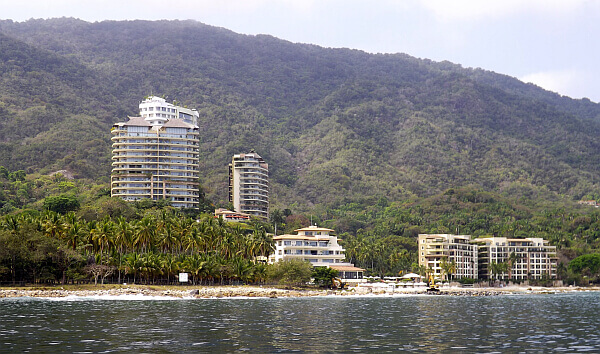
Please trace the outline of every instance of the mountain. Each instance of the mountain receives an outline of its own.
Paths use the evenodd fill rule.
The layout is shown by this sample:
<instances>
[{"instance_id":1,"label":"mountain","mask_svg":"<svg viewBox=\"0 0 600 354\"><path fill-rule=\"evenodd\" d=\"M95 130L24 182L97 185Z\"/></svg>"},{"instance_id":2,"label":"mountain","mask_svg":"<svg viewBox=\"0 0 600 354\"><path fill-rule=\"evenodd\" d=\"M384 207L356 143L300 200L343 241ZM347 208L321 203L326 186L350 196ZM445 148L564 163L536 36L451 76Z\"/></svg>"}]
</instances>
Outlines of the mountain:
<instances>
[{"instance_id":1,"label":"mountain","mask_svg":"<svg viewBox=\"0 0 600 354\"><path fill-rule=\"evenodd\" d=\"M456 64L418 59L405 54L370 54L357 50L324 48L306 44L296 44L265 35L249 36L191 21L108 21L91 23L69 18L20 22L0 21L0 164L12 169L47 172L65 168L79 177L108 182L110 172L110 125L137 113L137 103L145 96L153 93L200 111L202 183L209 197L219 203L227 199L227 164L233 154L254 149L269 162L274 206L307 210L316 206L336 206L360 200L407 200L438 194L450 188L467 186L517 197L539 195L549 198L577 199L600 196L599 161L600 105L591 101L570 99L504 75L478 69L466 69Z\"/></svg>"}]
</instances>

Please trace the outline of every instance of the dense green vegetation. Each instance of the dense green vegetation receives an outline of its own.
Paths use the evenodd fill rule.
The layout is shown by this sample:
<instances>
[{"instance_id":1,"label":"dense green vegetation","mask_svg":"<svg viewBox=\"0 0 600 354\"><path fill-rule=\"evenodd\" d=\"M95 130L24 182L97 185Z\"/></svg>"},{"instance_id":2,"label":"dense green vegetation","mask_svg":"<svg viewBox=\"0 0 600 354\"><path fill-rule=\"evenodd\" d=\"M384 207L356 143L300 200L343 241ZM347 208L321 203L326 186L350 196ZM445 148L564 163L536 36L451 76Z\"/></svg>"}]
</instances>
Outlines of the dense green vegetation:
<instances>
[{"instance_id":1,"label":"dense green vegetation","mask_svg":"<svg viewBox=\"0 0 600 354\"><path fill-rule=\"evenodd\" d=\"M246 36L191 21L111 21L92 23L64 18L22 22L0 21L0 166L0 213L25 225L19 231L4 229L2 238L13 240L23 237L40 247L64 247L62 237L48 237L39 226L51 215L70 215L87 228L108 225L109 230L123 219L134 229L153 210L169 210L168 205L146 201L133 205L109 198L110 150L110 125L137 113L137 102L151 92L199 110L201 117L201 180L206 199L202 211L227 204L227 164L232 154L255 149L270 163L272 205L280 233L307 225L311 216L322 225L334 228L344 241L349 260L377 274L396 274L413 266L416 234L438 232L519 237L544 237L559 247L563 267L575 257L599 250L599 214L597 209L575 205L579 199L600 199L600 104L562 97L515 79L478 69L465 69L456 64L417 59L404 54L374 55L354 50L325 48L282 41L269 36ZM127 254L187 257L191 254L166 251L95 249L74 247L80 257L68 268L84 275L89 257L102 258L97 264L117 268L112 277L136 277L117 264L104 262L115 252L124 258ZM33 260L26 279L60 279L57 269L41 277L48 256L43 261L30 254L25 259ZM194 281L234 280L233 275L207 278L196 275ZM60 170L67 170L75 179L49 173ZM174 274L142 275L145 281ZM182 215L197 217L195 211L179 211ZM49 254L47 250L31 251L36 255ZM272 232L271 225L263 225L263 230Z\"/></svg>"},{"instance_id":2,"label":"dense green vegetation","mask_svg":"<svg viewBox=\"0 0 600 354\"><path fill-rule=\"evenodd\" d=\"M394 275L411 270L416 271L416 236L420 233L453 233L515 237L544 237L559 247L561 278L569 282L597 281L597 270L592 266L567 266L572 258L599 251L600 247L600 211L596 208L568 204L563 201L548 202L537 198L512 198L474 188L449 189L439 195L411 201L391 202L385 198L361 200L334 208L313 209L311 215L298 214L289 209L272 211L272 223L227 224L197 210L173 210L166 201L153 202L149 200L132 203L109 197L106 187L81 180L71 180L60 174L51 176L29 175L0 167L0 183L4 185L0 209L6 214L0 221L0 281L58 282L107 277L111 281L158 283L174 282L176 273L182 270L189 272L193 282L258 282L268 280L293 285L304 283L311 274L310 267L288 264L270 268L251 262L255 257L267 254L272 241L266 232L273 232L276 221L279 233L289 233L310 223L309 216L315 222L336 230L346 251L347 260L375 275ZM321 285L329 287L328 274L312 273ZM217 277L208 273L214 266L224 271Z\"/></svg>"},{"instance_id":3,"label":"dense green vegetation","mask_svg":"<svg viewBox=\"0 0 600 354\"><path fill-rule=\"evenodd\" d=\"M72 212L63 215L50 211L42 213L26 213L4 217L0 234L0 280L9 281L44 282L68 282L100 277L109 277L113 282L164 283L176 283L176 274L182 271L190 273L192 284L206 283L257 282L266 280L266 265L254 262L255 257L267 256L272 253L273 241L258 224L253 228L246 225L225 223L208 215L197 221L183 216L174 211L160 210L148 210L141 219L128 220L123 217L107 218L87 222Z\"/></svg>"},{"instance_id":4,"label":"dense green vegetation","mask_svg":"<svg viewBox=\"0 0 600 354\"><path fill-rule=\"evenodd\" d=\"M88 23L70 18L22 22L0 21L0 164L12 169L29 172L67 169L76 176L107 182L110 169L109 126L114 122L137 114L137 102L150 92L198 109L201 115L202 182L208 197L217 203L226 203L227 164L232 154L255 148L270 163L274 206L304 211L323 205L333 208L371 195L395 201L435 195L447 189L474 185L487 191L504 192L517 182L526 194L545 188L554 199L563 196L575 201L587 195L599 196L599 159L600 105L589 101L564 98L508 77L480 70L464 69L448 62L437 63L404 55L373 55L358 51L289 43L267 36L245 36L191 21L136 21Z\"/></svg>"},{"instance_id":5,"label":"dense green vegetation","mask_svg":"<svg viewBox=\"0 0 600 354\"><path fill-rule=\"evenodd\" d=\"M590 254L582 255L574 259L569 263L568 270L574 274L578 279L579 281L584 283L593 282L598 283L600 280L600 253L594 253Z\"/></svg>"}]
</instances>

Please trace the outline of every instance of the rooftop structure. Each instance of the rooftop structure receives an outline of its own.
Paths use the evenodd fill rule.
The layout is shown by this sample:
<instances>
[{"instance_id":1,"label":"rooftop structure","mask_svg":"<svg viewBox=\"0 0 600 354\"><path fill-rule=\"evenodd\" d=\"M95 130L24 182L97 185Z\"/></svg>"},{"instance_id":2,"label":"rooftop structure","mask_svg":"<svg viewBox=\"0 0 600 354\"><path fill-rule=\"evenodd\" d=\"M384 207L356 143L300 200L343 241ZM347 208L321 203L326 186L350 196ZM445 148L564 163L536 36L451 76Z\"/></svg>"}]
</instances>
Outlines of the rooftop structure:
<instances>
[{"instance_id":1,"label":"rooftop structure","mask_svg":"<svg viewBox=\"0 0 600 354\"><path fill-rule=\"evenodd\" d=\"M222 208L217 208L214 213L217 218L221 217L224 220L230 222L250 221L250 215L248 214L235 212Z\"/></svg>"},{"instance_id":2,"label":"rooftop structure","mask_svg":"<svg viewBox=\"0 0 600 354\"><path fill-rule=\"evenodd\" d=\"M479 246L479 271L481 279L501 279L516 280L539 279L546 277L549 279L556 279L556 270L557 266L556 247L550 246L548 241L541 238L528 238L522 239L499 237L483 237L471 241ZM494 264L503 264L507 267L503 270L498 268L494 269Z\"/></svg>"},{"instance_id":3,"label":"rooftop structure","mask_svg":"<svg viewBox=\"0 0 600 354\"><path fill-rule=\"evenodd\" d=\"M245 213L267 220L269 217L269 188L268 165L261 156L252 150L250 153L233 155L232 161L229 165L229 200L233 205L236 212Z\"/></svg>"},{"instance_id":4,"label":"rooftop structure","mask_svg":"<svg viewBox=\"0 0 600 354\"><path fill-rule=\"evenodd\" d=\"M146 118L142 117L130 117L128 121L114 124L112 129L113 167L111 175L111 195L130 201L134 201L148 198L152 200L167 199L176 207L196 208L199 204L198 164L199 160L199 143L198 126L187 123L183 119L169 118L148 114Z\"/></svg>"},{"instance_id":5,"label":"rooftop structure","mask_svg":"<svg viewBox=\"0 0 600 354\"><path fill-rule=\"evenodd\" d=\"M189 124L198 125L199 114L196 109L190 109L166 102L164 98L153 96L149 96L142 101L139 105L140 116L143 118L179 119L180 119Z\"/></svg>"},{"instance_id":6,"label":"rooftop structure","mask_svg":"<svg viewBox=\"0 0 600 354\"><path fill-rule=\"evenodd\" d=\"M444 279L444 275L448 275L450 279L463 278L467 278L478 279L478 246L470 243L471 237L467 235L435 234L419 234L418 239L418 249L419 265L431 270L435 278L440 279ZM445 270L442 267L444 262L454 264L454 271L449 274L445 274Z\"/></svg>"}]
</instances>

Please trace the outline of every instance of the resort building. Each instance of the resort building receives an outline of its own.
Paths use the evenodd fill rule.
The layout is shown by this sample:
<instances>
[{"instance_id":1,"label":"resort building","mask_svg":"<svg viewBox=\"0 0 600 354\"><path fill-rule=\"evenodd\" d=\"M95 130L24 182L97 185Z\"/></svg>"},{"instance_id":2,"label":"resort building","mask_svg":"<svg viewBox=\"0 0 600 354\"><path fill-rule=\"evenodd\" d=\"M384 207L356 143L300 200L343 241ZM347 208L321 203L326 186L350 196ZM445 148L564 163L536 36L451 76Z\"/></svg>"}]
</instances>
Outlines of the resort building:
<instances>
[{"instance_id":1,"label":"resort building","mask_svg":"<svg viewBox=\"0 0 600 354\"><path fill-rule=\"evenodd\" d=\"M556 279L557 259L555 246L550 246L548 241L541 238L531 238L519 239L500 237L484 237L471 241L479 246L479 273L481 278L490 280L494 279L515 280L540 279L544 278L551 279Z\"/></svg>"},{"instance_id":2,"label":"resort building","mask_svg":"<svg viewBox=\"0 0 600 354\"><path fill-rule=\"evenodd\" d=\"M233 205L235 212L250 214L268 221L269 215L269 188L268 165L260 155L259 155L253 150L249 153L233 155L232 161L229 165L229 200Z\"/></svg>"},{"instance_id":3,"label":"resort building","mask_svg":"<svg viewBox=\"0 0 600 354\"><path fill-rule=\"evenodd\" d=\"M350 263L344 262L345 258L344 250L342 246L338 244L336 236L332 234L335 230L314 226L294 230L298 235L278 235L273 237L275 244L275 252L269 257L269 263L292 259L297 259L309 261L314 267L325 266L338 270L340 278L346 282L362 282L364 269L358 268Z\"/></svg>"},{"instance_id":4,"label":"resort building","mask_svg":"<svg viewBox=\"0 0 600 354\"><path fill-rule=\"evenodd\" d=\"M198 182L199 172L199 139L198 126L187 122L177 114L182 111L166 111L165 115L156 113L156 108L141 106L156 97L151 97L140 104L140 109L147 108L144 112L146 117L130 117L128 121L114 124L112 130L112 152L111 195L129 201L134 201L148 198L152 200L168 199L173 207L197 208L199 204L199 186Z\"/></svg>"},{"instance_id":5,"label":"resort building","mask_svg":"<svg viewBox=\"0 0 600 354\"><path fill-rule=\"evenodd\" d=\"M142 101L139 105L140 116L143 118L153 118L180 119L189 124L198 125L199 114L196 109L190 109L182 107L166 102L166 100L160 97L153 96L149 96Z\"/></svg>"},{"instance_id":6,"label":"resort building","mask_svg":"<svg viewBox=\"0 0 600 354\"><path fill-rule=\"evenodd\" d=\"M469 278L478 279L478 246L470 243L471 239L471 235L431 234L419 234L418 239L418 250L419 264L432 272L434 277L439 280L446 279L446 275L451 279ZM445 263L450 263L454 265L454 269L450 274L446 274L443 265Z\"/></svg>"}]
</instances>

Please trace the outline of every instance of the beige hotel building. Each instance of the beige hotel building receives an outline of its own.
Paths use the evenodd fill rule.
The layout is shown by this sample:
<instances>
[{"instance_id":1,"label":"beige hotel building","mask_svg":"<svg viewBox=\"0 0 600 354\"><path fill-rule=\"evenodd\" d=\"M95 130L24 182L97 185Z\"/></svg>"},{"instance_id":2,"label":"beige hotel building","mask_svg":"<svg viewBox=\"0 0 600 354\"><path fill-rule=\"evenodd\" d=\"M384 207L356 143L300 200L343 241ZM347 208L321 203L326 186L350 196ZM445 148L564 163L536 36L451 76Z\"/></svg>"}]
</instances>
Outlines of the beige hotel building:
<instances>
[{"instance_id":1,"label":"beige hotel building","mask_svg":"<svg viewBox=\"0 0 600 354\"><path fill-rule=\"evenodd\" d=\"M500 237L482 237L472 240L470 235L430 234L419 234L418 239L419 264L432 271L436 279L442 279L443 272L441 264L444 259L448 262L454 261L457 269L450 276L454 279L465 278L494 280L492 279L515 280L540 279L544 278L556 279L557 258L555 246L550 246L548 241L541 238L530 238L520 239ZM493 263L507 264L508 270L499 274L494 273L492 267Z\"/></svg>"},{"instance_id":2,"label":"beige hotel building","mask_svg":"<svg viewBox=\"0 0 600 354\"><path fill-rule=\"evenodd\" d=\"M454 261L456 270L448 277L453 279L462 278L478 279L478 246L470 243L471 239L470 235L434 234L419 234L418 239L418 245L419 265L423 266L427 269L432 271L435 278L441 280L444 274L442 267L442 260L449 262Z\"/></svg>"}]
</instances>

